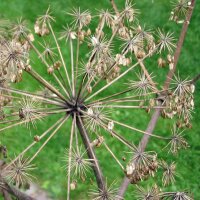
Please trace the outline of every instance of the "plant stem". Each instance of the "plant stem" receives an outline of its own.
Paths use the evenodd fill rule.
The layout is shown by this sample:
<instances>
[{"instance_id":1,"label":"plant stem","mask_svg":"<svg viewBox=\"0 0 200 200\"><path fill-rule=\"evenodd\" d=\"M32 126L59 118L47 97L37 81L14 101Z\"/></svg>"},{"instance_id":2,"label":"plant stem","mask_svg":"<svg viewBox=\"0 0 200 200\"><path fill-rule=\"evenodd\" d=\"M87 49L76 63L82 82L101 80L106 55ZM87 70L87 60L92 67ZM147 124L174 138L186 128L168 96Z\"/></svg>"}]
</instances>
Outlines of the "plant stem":
<instances>
[{"instance_id":1,"label":"plant stem","mask_svg":"<svg viewBox=\"0 0 200 200\"><path fill-rule=\"evenodd\" d=\"M68 72L67 71L66 65L64 61L62 53L60 49L60 45L59 45L56 37L52 28L51 24L49 22L48 24L52 34L57 47L57 49L59 53L61 59L65 72L68 82L70 89L72 89L71 86Z\"/></svg>"},{"instance_id":2,"label":"plant stem","mask_svg":"<svg viewBox=\"0 0 200 200\"><path fill-rule=\"evenodd\" d=\"M88 157L93 160L93 164L92 166L96 179L98 187L100 190L104 190L106 187L105 188L104 178L100 168L99 163L97 159L94 151L91 145L90 138L89 140L88 134L84 126L82 119L80 115L78 115L77 118L76 123L81 136L84 144L87 151Z\"/></svg>"},{"instance_id":3,"label":"plant stem","mask_svg":"<svg viewBox=\"0 0 200 200\"><path fill-rule=\"evenodd\" d=\"M23 192L22 192L18 189L10 185L6 182L4 180L0 179L0 180L2 184L2 187L1 185L0 188L3 187L4 190L11 195L15 197L19 200L36 200L36 199L28 195Z\"/></svg>"}]
</instances>

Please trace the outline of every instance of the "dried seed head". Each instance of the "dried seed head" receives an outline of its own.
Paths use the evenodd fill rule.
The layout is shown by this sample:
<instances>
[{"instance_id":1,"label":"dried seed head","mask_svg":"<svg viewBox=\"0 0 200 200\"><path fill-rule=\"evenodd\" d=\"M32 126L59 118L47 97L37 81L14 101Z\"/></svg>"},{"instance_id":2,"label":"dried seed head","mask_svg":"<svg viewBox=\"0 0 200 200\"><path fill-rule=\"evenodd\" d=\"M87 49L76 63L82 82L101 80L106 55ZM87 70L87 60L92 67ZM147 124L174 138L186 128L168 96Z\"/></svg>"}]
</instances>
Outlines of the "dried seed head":
<instances>
[{"instance_id":1,"label":"dried seed head","mask_svg":"<svg viewBox=\"0 0 200 200\"><path fill-rule=\"evenodd\" d=\"M5 177L8 181L13 183L14 184L18 187L23 187L32 182L33 177L34 178L32 175L28 174L36 168L31 164L29 163L29 159L21 157L20 156L17 160L11 164L8 169L5 170Z\"/></svg>"},{"instance_id":2,"label":"dried seed head","mask_svg":"<svg viewBox=\"0 0 200 200\"><path fill-rule=\"evenodd\" d=\"M34 140L35 142L39 142L40 140L40 136L36 135L35 137L34 135Z\"/></svg>"},{"instance_id":3,"label":"dried seed head","mask_svg":"<svg viewBox=\"0 0 200 200\"><path fill-rule=\"evenodd\" d=\"M158 66L162 68L164 68L166 65L166 61L162 58L160 57L157 62L158 62Z\"/></svg>"},{"instance_id":4,"label":"dried seed head","mask_svg":"<svg viewBox=\"0 0 200 200\"><path fill-rule=\"evenodd\" d=\"M62 65L60 61L56 61L53 66L53 67L55 70L59 70Z\"/></svg>"}]
</instances>

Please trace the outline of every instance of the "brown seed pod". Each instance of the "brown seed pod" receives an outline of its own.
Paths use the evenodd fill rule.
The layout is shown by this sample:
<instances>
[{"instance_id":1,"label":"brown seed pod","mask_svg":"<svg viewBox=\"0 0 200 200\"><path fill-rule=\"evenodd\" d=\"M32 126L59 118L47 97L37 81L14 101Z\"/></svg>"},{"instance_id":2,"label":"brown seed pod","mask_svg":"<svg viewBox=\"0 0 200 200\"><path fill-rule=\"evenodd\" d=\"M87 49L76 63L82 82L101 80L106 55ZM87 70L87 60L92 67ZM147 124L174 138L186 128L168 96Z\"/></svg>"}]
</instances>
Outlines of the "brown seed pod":
<instances>
[{"instance_id":1,"label":"brown seed pod","mask_svg":"<svg viewBox=\"0 0 200 200\"><path fill-rule=\"evenodd\" d=\"M40 140L40 136L36 135L35 137L34 135L34 140L35 142L39 142Z\"/></svg>"},{"instance_id":2,"label":"brown seed pod","mask_svg":"<svg viewBox=\"0 0 200 200\"><path fill-rule=\"evenodd\" d=\"M60 69L61 65L62 65L60 61L56 61L53 66L54 69L56 70Z\"/></svg>"},{"instance_id":3,"label":"brown seed pod","mask_svg":"<svg viewBox=\"0 0 200 200\"><path fill-rule=\"evenodd\" d=\"M166 65L166 61L162 58L161 57L157 59L159 60L156 62L158 62L158 66L162 68L164 68Z\"/></svg>"},{"instance_id":4,"label":"brown seed pod","mask_svg":"<svg viewBox=\"0 0 200 200\"><path fill-rule=\"evenodd\" d=\"M49 75L53 74L54 70L54 68L53 67L49 67L47 70L48 74L51 74Z\"/></svg>"}]
</instances>

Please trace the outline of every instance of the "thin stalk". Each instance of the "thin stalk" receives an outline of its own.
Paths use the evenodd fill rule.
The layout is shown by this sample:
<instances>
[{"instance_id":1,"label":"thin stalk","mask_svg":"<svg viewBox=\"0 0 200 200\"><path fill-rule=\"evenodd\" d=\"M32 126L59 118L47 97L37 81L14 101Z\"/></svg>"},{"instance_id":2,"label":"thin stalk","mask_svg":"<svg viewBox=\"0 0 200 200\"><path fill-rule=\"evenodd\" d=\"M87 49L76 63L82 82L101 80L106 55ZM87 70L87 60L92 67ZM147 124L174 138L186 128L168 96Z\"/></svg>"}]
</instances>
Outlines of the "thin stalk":
<instances>
[{"instance_id":1,"label":"thin stalk","mask_svg":"<svg viewBox=\"0 0 200 200\"><path fill-rule=\"evenodd\" d=\"M30 122L30 119L22 121L21 121L14 124L12 124L3 128L0 129L0 133L1 132L10 128L20 125L25 123ZM32 122L34 120L38 120L45 117L50 116L48 115L40 115L42 116L38 116L34 118L33 116Z\"/></svg>"},{"instance_id":2,"label":"thin stalk","mask_svg":"<svg viewBox=\"0 0 200 200\"><path fill-rule=\"evenodd\" d=\"M72 88L70 83L69 74L68 74L66 65L61 51L60 46L55 35L51 25L52 24L48 23L50 30L52 34L58 50L61 60L62 64L64 68L68 83L70 87L70 88L72 92Z\"/></svg>"},{"instance_id":3,"label":"thin stalk","mask_svg":"<svg viewBox=\"0 0 200 200\"><path fill-rule=\"evenodd\" d=\"M25 149L13 160L3 169L6 169L10 167L10 166L22 156L30 149L38 142L35 141L33 142ZM63 117L61 118L55 123L50 127L42 134L39 136L40 140L44 138L49 132L59 124L60 124L63 119Z\"/></svg>"},{"instance_id":4,"label":"thin stalk","mask_svg":"<svg viewBox=\"0 0 200 200\"><path fill-rule=\"evenodd\" d=\"M61 106L62 106L66 105L57 101L52 100L45 98L42 96L36 95L32 93L19 90L15 89L5 88L0 86L0 90L2 90L10 92L21 95L34 98L39 99L43 101L45 101L49 103L50 104ZM2 95L4 96L14 98L21 99L20 97L16 97L7 95Z\"/></svg>"},{"instance_id":5,"label":"thin stalk","mask_svg":"<svg viewBox=\"0 0 200 200\"><path fill-rule=\"evenodd\" d=\"M127 128L131 130L138 131L136 132L142 133L146 135L147 135L161 139L168 140L171 138L167 138L157 135L144 131L141 130L130 126L120 122L107 118L103 118L109 121L113 121L113 123L117 124L123 127Z\"/></svg>"},{"instance_id":6,"label":"thin stalk","mask_svg":"<svg viewBox=\"0 0 200 200\"><path fill-rule=\"evenodd\" d=\"M153 107L147 106L137 106L123 105L94 105L91 107L102 108L114 108L125 109L123 108L130 109L144 109L148 108L153 109L159 109L168 108L164 106L151 106Z\"/></svg>"},{"instance_id":7,"label":"thin stalk","mask_svg":"<svg viewBox=\"0 0 200 200\"><path fill-rule=\"evenodd\" d=\"M71 131L70 137L69 152L69 158L68 163L69 161L68 170L68 179L67 184L68 182L67 189L67 200L70 200L70 181L71 175L70 177L71 173L71 164L72 150L73 138L75 129L76 121L76 115L75 115L72 122Z\"/></svg>"},{"instance_id":8,"label":"thin stalk","mask_svg":"<svg viewBox=\"0 0 200 200\"><path fill-rule=\"evenodd\" d=\"M104 178L102 173L97 159L94 151L90 144L91 143L86 130L83 123L81 116L78 115L77 117L77 121L76 123L81 136L84 144L87 151L87 152L89 159L92 159L93 163L92 167L96 178L98 187L100 190L104 190L106 187L105 188Z\"/></svg>"},{"instance_id":9,"label":"thin stalk","mask_svg":"<svg viewBox=\"0 0 200 200\"><path fill-rule=\"evenodd\" d=\"M74 98L75 94L75 86L74 71L74 54L72 38L70 38L70 46L71 60L71 75L72 81L71 79L72 83L72 95Z\"/></svg>"},{"instance_id":10,"label":"thin stalk","mask_svg":"<svg viewBox=\"0 0 200 200\"><path fill-rule=\"evenodd\" d=\"M50 140L58 131L61 127L67 120L69 118L69 114L68 116L63 117L63 119L59 125L58 126L53 132L46 140L41 146L38 150L31 158L29 161L30 164L36 157L40 152L46 145Z\"/></svg>"},{"instance_id":11,"label":"thin stalk","mask_svg":"<svg viewBox=\"0 0 200 200\"><path fill-rule=\"evenodd\" d=\"M119 160L117 158L112 151L105 142L103 144L107 150L118 164L121 168L124 172L125 170L123 166Z\"/></svg>"},{"instance_id":12,"label":"thin stalk","mask_svg":"<svg viewBox=\"0 0 200 200\"><path fill-rule=\"evenodd\" d=\"M15 122L21 120L19 118L17 119L8 120L4 121L4 120L0 122L0 124L6 124Z\"/></svg>"},{"instance_id":13,"label":"thin stalk","mask_svg":"<svg viewBox=\"0 0 200 200\"><path fill-rule=\"evenodd\" d=\"M43 64L44 63L45 64L48 69L50 67L46 60L45 60L39 51L32 42L28 39L26 35L24 35L25 38L36 53L41 60ZM65 95L69 95L69 94L66 88L63 87L62 83L59 81L57 80L59 80L56 75L56 74L53 73L53 77L55 78L57 82L60 86L60 88L61 86L63 90L63 88L65 89L63 91L67 94Z\"/></svg>"},{"instance_id":14,"label":"thin stalk","mask_svg":"<svg viewBox=\"0 0 200 200\"><path fill-rule=\"evenodd\" d=\"M53 86L42 77L36 72L32 69L31 70L29 69L24 70L33 77L44 86L49 89L49 90L55 94L62 100L65 102L67 102L66 98Z\"/></svg>"},{"instance_id":15,"label":"thin stalk","mask_svg":"<svg viewBox=\"0 0 200 200\"><path fill-rule=\"evenodd\" d=\"M78 36L77 39L77 47L76 56L76 60L75 75L75 90L76 88L77 82L78 72L79 58L80 44L80 40ZM80 31L80 30L79 28L78 31L78 35Z\"/></svg>"},{"instance_id":16,"label":"thin stalk","mask_svg":"<svg viewBox=\"0 0 200 200\"><path fill-rule=\"evenodd\" d=\"M71 111L71 108L67 109L62 109L49 112L35 112L39 114L45 113L43 114L53 114L66 112Z\"/></svg>"},{"instance_id":17,"label":"thin stalk","mask_svg":"<svg viewBox=\"0 0 200 200\"><path fill-rule=\"evenodd\" d=\"M166 91L166 89L164 90L160 90L159 93L155 92L150 92L145 94L139 95L127 96L127 97L112 99L115 100L120 100L133 98L142 97L148 96L154 94L160 94L168 91L168 88ZM116 93L111 95L97 100L93 102L92 101L92 105L94 103L101 102L105 102L103 101L114 97L119 96L128 92L132 91L133 89L130 88L130 89L125 90L121 92Z\"/></svg>"}]
</instances>

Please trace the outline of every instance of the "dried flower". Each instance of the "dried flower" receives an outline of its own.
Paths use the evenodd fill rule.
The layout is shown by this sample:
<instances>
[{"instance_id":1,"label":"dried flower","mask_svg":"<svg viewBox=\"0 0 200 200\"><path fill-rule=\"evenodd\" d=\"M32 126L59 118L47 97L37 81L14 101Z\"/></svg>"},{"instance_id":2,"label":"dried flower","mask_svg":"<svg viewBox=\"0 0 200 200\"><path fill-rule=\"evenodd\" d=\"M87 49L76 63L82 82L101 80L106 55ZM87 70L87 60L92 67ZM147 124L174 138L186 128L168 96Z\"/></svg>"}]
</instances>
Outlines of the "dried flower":
<instances>
[{"instance_id":1,"label":"dried flower","mask_svg":"<svg viewBox=\"0 0 200 200\"><path fill-rule=\"evenodd\" d=\"M182 149L181 148L185 149L189 146L188 145L187 141L183 138L182 134L184 130L180 132L174 124L174 126L172 130L172 136L170 141L167 146L170 145L170 147L169 151L173 153L173 154L177 154L178 150Z\"/></svg>"},{"instance_id":2,"label":"dried flower","mask_svg":"<svg viewBox=\"0 0 200 200\"><path fill-rule=\"evenodd\" d=\"M35 169L34 165L30 164L28 158L19 157L15 162L14 162L4 171L5 175L4 175L6 179L7 179L18 187L21 187L26 186L26 185L31 183L34 177L30 174L29 173Z\"/></svg>"},{"instance_id":3,"label":"dried flower","mask_svg":"<svg viewBox=\"0 0 200 200\"><path fill-rule=\"evenodd\" d=\"M129 88L135 89L134 90L138 95L143 96L144 96L150 92L154 91L154 86L152 86L152 85L147 78L144 73L141 72L136 74L137 75L138 81L132 81L132 79L129 83ZM151 79L153 78L152 76Z\"/></svg>"},{"instance_id":4,"label":"dried flower","mask_svg":"<svg viewBox=\"0 0 200 200\"><path fill-rule=\"evenodd\" d=\"M176 175L175 171L176 167L175 163L173 161L169 166L164 160L163 162L162 160L161 165L163 169L164 170L163 175L162 181L164 186L166 186L170 184L170 183L174 183L175 181L175 175Z\"/></svg>"},{"instance_id":5,"label":"dried flower","mask_svg":"<svg viewBox=\"0 0 200 200\"><path fill-rule=\"evenodd\" d=\"M176 46L174 43L174 39L175 40L173 36L173 33L167 32L166 34L164 33L159 29L158 30L158 36L159 40L158 47L158 52L161 53L161 52L166 50L170 53L173 52L173 48L177 47Z\"/></svg>"},{"instance_id":6,"label":"dried flower","mask_svg":"<svg viewBox=\"0 0 200 200\"><path fill-rule=\"evenodd\" d=\"M76 149L72 149L71 159L71 163L69 167L69 151L67 148L65 155L64 161L68 162L67 163L67 169L70 168L71 173L72 171L73 176L75 176L79 178L83 178L87 176L87 174L91 168L93 161L94 160L85 158L86 152L85 150L84 152L82 146L78 147L77 145Z\"/></svg>"},{"instance_id":7,"label":"dried flower","mask_svg":"<svg viewBox=\"0 0 200 200\"><path fill-rule=\"evenodd\" d=\"M145 188L137 186L136 196L137 200L160 200L160 190L157 185L154 185L153 187L145 189Z\"/></svg>"},{"instance_id":8,"label":"dried flower","mask_svg":"<svg viewBox=\"0 0 200 200\"><path fill-rule=\"evenodd\" d=\"M109 186L106 180L106 184L104 189L98 189L100 188L94 189L93 189L89 192L89 196L93 197L92 198L92 200L112 200L121 199L123 198L118 195L117 194L118 190L115 186L116 182L114 182L111 184Z\"/></svg>"},{"instance_id":9,"label":"dried flower","mask_svg":"<svg viewBox=\"0 0 200 200\"><path fill-rule=\"evenodd\" d=\"M70 12L72 13L66 13L69 15L73 17L74 19L72 23L74 26L79 28L80 29L81 29L86 26L90 24L88 23L90 23L92 18L89 11L88 10L81 12L80 8L76 9L74 9Z\"/></svg>"}]
</instances>

